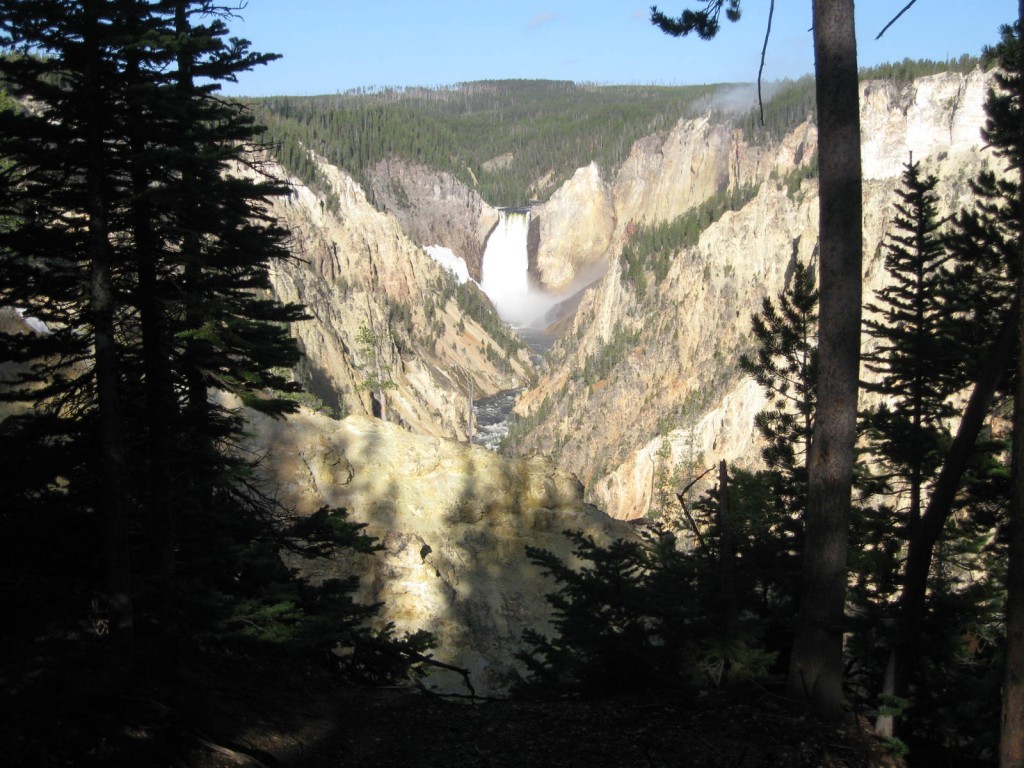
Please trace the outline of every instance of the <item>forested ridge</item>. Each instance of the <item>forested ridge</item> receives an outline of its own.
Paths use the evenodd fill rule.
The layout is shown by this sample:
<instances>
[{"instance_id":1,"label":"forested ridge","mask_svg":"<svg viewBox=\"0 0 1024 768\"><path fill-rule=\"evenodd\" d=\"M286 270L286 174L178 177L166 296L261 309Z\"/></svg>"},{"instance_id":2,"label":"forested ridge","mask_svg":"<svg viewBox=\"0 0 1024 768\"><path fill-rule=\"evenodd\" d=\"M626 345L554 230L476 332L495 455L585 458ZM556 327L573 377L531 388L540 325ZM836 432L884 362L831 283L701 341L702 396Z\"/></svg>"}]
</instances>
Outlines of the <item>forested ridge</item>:
<instances>
[{"instance_id":1,"label":"forested ridge","mask_svg":"<svg viewBox=\"0 0 1024 768\"><path fill-rule=\"evenodd\" d=\"M397 157L455 175L493 205L516 205L547 197L578 168L595 161L604 169L614 169L626 158L634 140L672 126L681 114L699 114L722 86L593 86L561 81L506 80L468 83L442 89L390 89L312 97L275 97L254 102L258 116L268 125L270 142L279 145L278 155L284 164L308 183L316 183L308 149L349 173L369 190L365 175L381 160Z\"/></svg>"},{"instance_id":2,"label":"forested ridge","mask_svg":"<svg viewBox=\"0 0 1024 768\"><path fill-rule=\"evenodd\" d=\"M368 175L377 163L393 157L453 174L493 206L517 206L534 199L544 201L579 169L595 161L607 178L619 168L638 139L670 129L679 119L711 114L714 120L731 119L752 143L778 139L814 114L814 80L809 77L767 85L763 116L752 83L689 86L609 85L538 80L504 80L469 82L441 88L363 88L334 95L273 97L247 101L268 129L267 139L286 168L322 194L328 190L309 152L346 171L373 197ZM966 56L950 61L910 60L863 70L862 79L886 79L901 82L945 71L966 71L978 65L978 59Z\"/></svg>"}]
</instances>

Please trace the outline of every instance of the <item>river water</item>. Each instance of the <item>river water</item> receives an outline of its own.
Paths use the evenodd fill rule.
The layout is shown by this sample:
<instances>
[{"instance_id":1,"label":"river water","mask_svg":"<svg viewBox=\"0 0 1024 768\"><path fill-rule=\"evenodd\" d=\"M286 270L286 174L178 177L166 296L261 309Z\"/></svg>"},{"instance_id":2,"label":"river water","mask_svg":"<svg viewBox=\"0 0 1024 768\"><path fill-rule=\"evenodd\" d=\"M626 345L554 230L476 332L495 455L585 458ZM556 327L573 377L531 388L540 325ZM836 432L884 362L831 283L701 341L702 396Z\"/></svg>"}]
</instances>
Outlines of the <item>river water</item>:
<instances>
[{"instance_id":1,"label":"river water","mask_svg":"<svg viewBox=\"0 0 1024 768\"><path fill-rule=\"evenodd\" d=\"M473 406L476 422L473 443L497 452L508 433L511 414L516 400L524 388L515 388L476 400ZM538 330L527 328L515 328L517 332L530 349L535 365L553 345L556 340L555 336Z\"/></svg>"}]
</instances>

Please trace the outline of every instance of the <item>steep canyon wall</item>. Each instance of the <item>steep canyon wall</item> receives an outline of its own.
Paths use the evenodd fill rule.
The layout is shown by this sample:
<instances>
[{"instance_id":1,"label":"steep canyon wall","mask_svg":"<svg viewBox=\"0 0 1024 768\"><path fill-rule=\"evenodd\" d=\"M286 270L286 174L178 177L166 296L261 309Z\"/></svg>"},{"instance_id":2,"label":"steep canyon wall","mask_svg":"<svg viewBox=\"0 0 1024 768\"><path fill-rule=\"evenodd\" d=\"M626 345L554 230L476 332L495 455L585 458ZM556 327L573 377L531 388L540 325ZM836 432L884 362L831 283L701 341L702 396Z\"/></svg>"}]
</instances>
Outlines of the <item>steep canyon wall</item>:
<instances>
[{"instance_id":1,"label":"steep canyon wall","mask_svg":"<svg viewBox=\"0 0 1024 768\"><path fill-rule=\"evenodd\" d=\"M626 238L622 221L665 221L723 189L759 183L758 193L740 210L728 212L702 233L697 244L674 255L665 278L641 298L614 263L603 280L587 293L568 332L551 353L538 382L516 406L527 428L518 450L548 454L584 480L593 502L616 517L629 518L645 515L657 504L656 479L675 477L678 484L722 459L741 465L757 465L760 447L753 435L753 417L764 405L763 393L736 368L740 354L752 350L750 319L765 297L776 297L786 286L795 258L814 267L817 259L817 181L792 175L817 152L814 126L806 123L774 146L753 147L737 132L699 120L680 122L665 140L652 138L639 143L611 186L617 215L611 256ZM862 85L865 301L886 282L882 244L891 227L898 179L911 154L940 179L941 216L971 201L967 180L993 163L979 136L988 77L979 71L968 75L943 74L906 84L872 82ZM707 152L697 152L692 145L706 145Z\"/></svg>"},{"instance_id":2,"label":"steep canyon wall","mask_svg":"<svg viewBox=\"0 0 1024 768\"><path fill-rule=\"evenodd\" d=\"M565 334L546 360L537 383L520 398L519 452L549 454L584 481L592 500L618 517L637 517L651 509L655 475L700 468L721 458L748 466L759 461L751 420L763 404L761 392L737 371L738 355L751 349L750 320L765 297L775 297L785 287L795 259L816 265L817 185L811 170L817 152L815 125L809 120L778 141L762 141L717 116L680 120L671 129L639 140L619 170L583 167L545 202L531 208L537 236L530 257L534 281L551 290L566 290L586 275L608 272L586 292ZM314 270L291 270L278 281L284 298L315 296L319 331L299 331L309 355L333 386L359 395L357 376L336 372L359 369L352 334L379 284L391 295L413 295L413 310L429 296L430 270L414 244L447 246L466 260L474 277L480 279L480 257L498 216L475 192L446 174L394 161L377 165L372 181L375 200L393 216L371 209L352 182L337 175L343 208L337 215L297 198L288 208ZM865 287L866 299L885 282L882 246L893 216L894 191L910 154L939 178L943 212L955 210L969 200L968 179L990 161L979 139L988 76L977 70L969 75L943 74L906 83L870 82L862 85ZM482 328L457 336L450 317L435 358L391 350L390 362L409 383L401 418L413 430L452 436L465 429L457 387L437 387L438 371L456 365L472 369L480 394L524 379L525 362L511 374L475 367L487 360ZM665 276L641 296L619 269L619 255L638 225L668 222L721 194L743 188L750 190L747 202L706 228L695 245L674 254ZM350 293L341 299L332 285L343 275Z\"/></svg>"},{"instance_id":3,"label":"steep canyon wall","mask_svg":"<svg viewBox=\"0 0 1024 768\"><path fill-rule=\"evenodd\" d=\"M304 304L311 318L292 327L306 354L305 382L332 407L339 404L343 412L371 414L382 409L367 381L379 368L393 385L384 393L388 417L419 433L465 440L469 427L469 393L476 397L523 385L530 376L531 364L525 348L514 349L488 332L452 298L453 280L403 232L397 219L370 206L362 189L347 175L324 163L324 173L332 185L333 198L320 198L296 182L292 196L275 201L274 214L292 231L294 260L279 267L272 276L275 293L280 300ZM359 337L365 327L377 342L372 347Z\"/></svg>"}]
</instances>

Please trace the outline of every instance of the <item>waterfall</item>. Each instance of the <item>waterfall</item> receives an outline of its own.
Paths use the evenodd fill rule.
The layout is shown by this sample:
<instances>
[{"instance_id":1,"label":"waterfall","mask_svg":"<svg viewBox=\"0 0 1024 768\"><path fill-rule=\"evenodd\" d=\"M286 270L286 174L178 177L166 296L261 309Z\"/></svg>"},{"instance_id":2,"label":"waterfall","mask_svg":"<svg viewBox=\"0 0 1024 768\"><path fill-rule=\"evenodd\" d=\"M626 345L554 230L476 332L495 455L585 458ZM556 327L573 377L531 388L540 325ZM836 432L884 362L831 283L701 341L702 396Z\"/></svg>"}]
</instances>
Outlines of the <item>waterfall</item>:
<instances>
[{"instance_id":1,"label":"waterfall","mask_svg":"<svg viewBox=\"0 0 1024 768\"><path fill-rule=\"evenodd\" d=\"M578 275L568 287L556 292L545 291L532 282L529 272L529 259L528 246L531 218L530 208L505 208L499 209L499 221L487 240L481 266L482 279L479 286L489 298L504 321L522 330L532 326L542 330L548 325L547 313L557 304L571 297L604 274L607 267L603 264Z\"/></svg>"},{"instance_id":2,"label":"waterfall","mask_svg":"<svg viewBox=\"0 0 1024 768\"><path fill-rule=\"evenodd\" d=\"M482 261L482 278L480 287L491 300L502 319L516 325L525 325L538 316L538 311L531 299L528 270L528 241L530 214L529 209L499 209L499 222L488 239Z\"/></svg>"}]
</instances>

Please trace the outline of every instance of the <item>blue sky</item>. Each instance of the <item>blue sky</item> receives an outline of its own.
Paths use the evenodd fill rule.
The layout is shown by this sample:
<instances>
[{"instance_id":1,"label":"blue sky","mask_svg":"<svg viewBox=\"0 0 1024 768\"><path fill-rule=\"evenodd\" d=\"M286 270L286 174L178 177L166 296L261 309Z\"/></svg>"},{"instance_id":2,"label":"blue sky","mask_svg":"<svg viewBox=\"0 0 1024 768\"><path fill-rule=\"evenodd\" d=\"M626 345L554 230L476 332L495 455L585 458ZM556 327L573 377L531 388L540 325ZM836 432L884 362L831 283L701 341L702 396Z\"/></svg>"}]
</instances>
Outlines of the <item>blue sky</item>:
<instances>
[{"instance_id":1,"label":"blue sky","mask_svg":"<svg viewBox=\"0 0 1024 768\"><path fill-rule=\"evenodd\" d=\"M743 0L743 19L734 25L724 20L720 36L709 43L696 38L672 39L649 24L649 2L630 0L250 0L230 25L232 34L252 41L254 51L282 53L283 59L240 76L238 84L225 84L224 92L231 95L308 95L337 92L360 86L435 86L473 80L508 78L548 78L607 84L632 83L686 84L754 81L767 21L768 0ZM862 66L909 57L941 59L979 51L997 40L999 26L1013 19L1017 11L1017 0L919 0L878 42L873 38L908 0L858 0L858 55ZM810 0L777 0L765 68L766 80L798 77L813 70ZM698 7L698 0L663 0L658 7L667 14L678 15L684 7Z\"/></svg>"}]
</instances>

